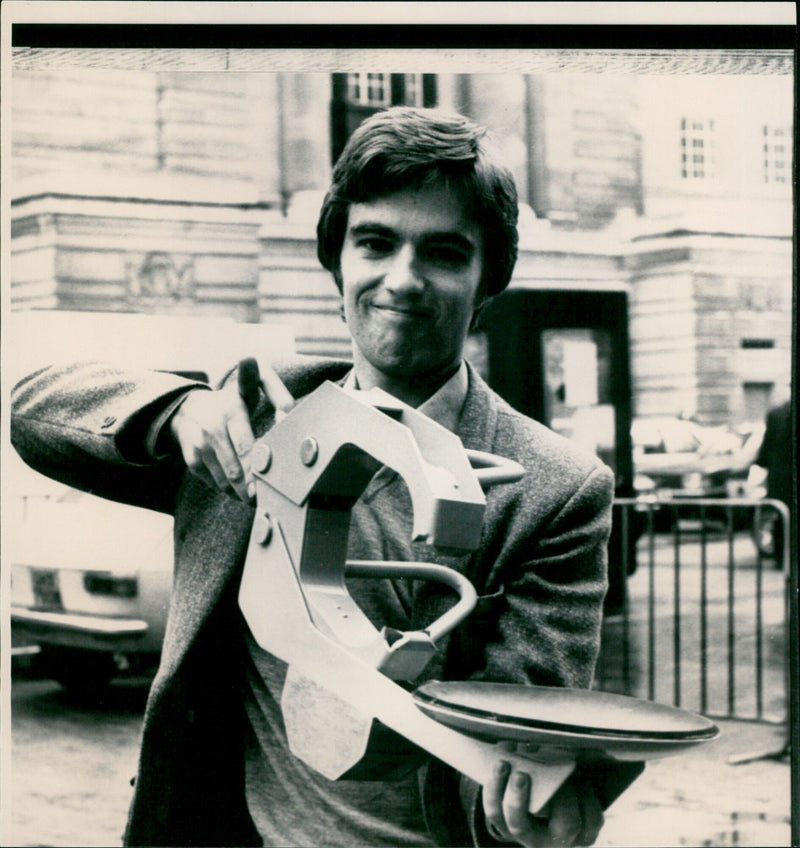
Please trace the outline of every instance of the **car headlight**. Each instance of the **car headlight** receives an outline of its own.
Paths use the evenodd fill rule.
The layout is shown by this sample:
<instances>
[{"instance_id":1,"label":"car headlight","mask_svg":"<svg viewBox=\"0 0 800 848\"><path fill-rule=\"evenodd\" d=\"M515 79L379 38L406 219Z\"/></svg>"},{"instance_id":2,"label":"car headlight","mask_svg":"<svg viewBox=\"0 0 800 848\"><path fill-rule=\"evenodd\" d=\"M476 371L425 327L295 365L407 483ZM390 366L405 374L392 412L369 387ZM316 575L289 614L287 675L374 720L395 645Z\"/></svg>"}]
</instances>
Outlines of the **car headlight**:
<instances>
[{"instance_id":1,"label":"car headlight","mask_svg":"<svg viewBox=\"0 0 800 848\"><path fill-rule=\"evenodd\" d=\"M682 488L688 490L699 492L703 492L705 488L704 484L705 480L704 475L700 472L690 472L690 473L683 475L681 479Z\"/></svg>"}]
</instances>

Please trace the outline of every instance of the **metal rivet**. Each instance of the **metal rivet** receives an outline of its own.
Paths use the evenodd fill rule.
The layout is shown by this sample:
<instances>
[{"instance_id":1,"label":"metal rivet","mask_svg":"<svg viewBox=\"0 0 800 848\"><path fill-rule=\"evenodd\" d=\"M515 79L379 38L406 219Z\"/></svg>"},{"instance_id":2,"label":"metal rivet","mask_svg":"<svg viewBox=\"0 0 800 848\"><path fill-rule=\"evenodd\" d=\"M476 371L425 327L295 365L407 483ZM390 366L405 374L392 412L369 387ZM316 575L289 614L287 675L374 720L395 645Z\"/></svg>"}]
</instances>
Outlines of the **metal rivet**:
<instances>
[{"instance_id":1,"label":"metal rivet","mask_svg":"<svg viewBox=\"0 0 800 848\"><path fill-rule=\"evenodd\" d=\"M306 437L302 442L300 446L300 458L304 465L309 466L313 465L317 460L319 452L319 447L317 441L312 437Z\"/></svg>"},{"instance_id":2,"label":"metal rivet","mask_svg":"<svg viewBox=\"0 0 800 848\"><path fill-rule=\"evenodd\" d=\"M256 446L253 452L252 459L253 468L257 471L262 473L268 471L271 464L272 454L270 446L262 443Z\"/></svg>"},{"instance_id":3,"label":"metal rivet","mask_svg":"<svg viewBox=\"0 0 800 848\"><path fill-rule=\"evenodd\" d=\"M254 524L254 536L257 542L262 545L267 545L271 539L272 533L272 523L268 514L263 514L256 517Z\"/></svg>"}]
</instances>

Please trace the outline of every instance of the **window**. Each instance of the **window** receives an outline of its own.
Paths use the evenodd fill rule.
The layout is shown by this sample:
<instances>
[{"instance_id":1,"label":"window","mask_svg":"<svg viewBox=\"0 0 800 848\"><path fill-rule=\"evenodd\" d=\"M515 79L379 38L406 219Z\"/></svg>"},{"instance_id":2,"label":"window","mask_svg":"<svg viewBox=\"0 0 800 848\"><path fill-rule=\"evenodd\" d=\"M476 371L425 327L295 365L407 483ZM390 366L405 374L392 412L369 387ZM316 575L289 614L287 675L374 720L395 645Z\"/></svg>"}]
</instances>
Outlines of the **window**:
<instances>
[{"instance_id":1,"label":"window","mask_svg":"<svg viewBox=\"0 0 800 848\"><path fill-rule=\"evenodd\" d=\"M404 104L412 106L425 106L423 74L416 73L414 74L404 74Z\"/></svg>"},{"instance_id":2,"label":"window","mask_svg":"<svg viewBox=\"0 0 800 848\"><path fill-rule=\"evenodd\" d=\"M356 72L332 75L332 106L331 117L332 159L336 160L350 135L365 118L379 110L393 105L434 106L437 100L435 75L418 73L402 74Z\"/></svg>"},{"instance_id":3,"label":"window","mask_svg":"<svg viewBox=\"0 0 800 848\"><path fill-rule=\"evenodd\" d=\"M775 343L774 339L752 338L743 338L740 342L741 349L748 349L752 350L757 349L772 349L775 347Z\"/></svg>"},{"instance_id":4,"label":"window","mask_svg":"<svg viewBox=\"0 0 800 848\"><path fill-rule=\"evenodd\" d=\"M391 90L390 75L378 73L348 73L347 78L347 96L349 103L380 108L391 104Z\"/></svg>"},{"instance_id":5,"label":"window","mask_svg":"<svg viewBox=\"0 0 800 848\"><path fill-rule=\"evenodd\" d=\"M791 156L790 129L785 126L777 126L763 125L762 129L763 139L763 182L768 183L788 183L790 179L791 163Z\"/></svg>"},{"instance_id":6,"label":"window","mask_svg":"<svg viewBox=\"0 0 800 848\"><path fill-rule=\"evenodd\" d=\"M699 180L713 178L714 154L714 121L710 119L692 119L684 117L681 121L681 178L687 180Z\"/></svg>"}]
</instances>

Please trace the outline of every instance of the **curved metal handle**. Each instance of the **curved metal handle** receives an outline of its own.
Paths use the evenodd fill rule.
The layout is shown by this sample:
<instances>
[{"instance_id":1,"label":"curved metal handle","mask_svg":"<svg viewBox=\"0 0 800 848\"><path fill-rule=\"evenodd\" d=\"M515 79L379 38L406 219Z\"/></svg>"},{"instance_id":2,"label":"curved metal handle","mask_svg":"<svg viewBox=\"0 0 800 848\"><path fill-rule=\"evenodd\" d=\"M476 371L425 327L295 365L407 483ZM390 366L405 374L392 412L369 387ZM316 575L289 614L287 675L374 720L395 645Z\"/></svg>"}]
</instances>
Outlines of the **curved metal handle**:
<instances>
[{"instance_id":1,"label":"curved metal handle","mask_svg":"<svg viewBox=\"0 0 800 848\"><path fill-rule=\"evenodd\" d=\"M349 576L368 578L399 577L435 581L447 585L460 596L456 604L425 629L431 641L435 643L462 622L473 610L477 602L477 593L472 583L457 571L446 566L430 563L372 560L347 560L345 574Z\"/></svg>"},{"instance_id":2,"label":"curved metal handle","mask_svg":"<svg viewBox=\"0 0 800 848\"><path fill-rule=\"evenodd\" d=\"M477 450L465 449L465 451L479 483L484 489L491 485L503 483L515 482L527 473L522 465L512 460L493 454Z\"/></svg>"}]
</instances>

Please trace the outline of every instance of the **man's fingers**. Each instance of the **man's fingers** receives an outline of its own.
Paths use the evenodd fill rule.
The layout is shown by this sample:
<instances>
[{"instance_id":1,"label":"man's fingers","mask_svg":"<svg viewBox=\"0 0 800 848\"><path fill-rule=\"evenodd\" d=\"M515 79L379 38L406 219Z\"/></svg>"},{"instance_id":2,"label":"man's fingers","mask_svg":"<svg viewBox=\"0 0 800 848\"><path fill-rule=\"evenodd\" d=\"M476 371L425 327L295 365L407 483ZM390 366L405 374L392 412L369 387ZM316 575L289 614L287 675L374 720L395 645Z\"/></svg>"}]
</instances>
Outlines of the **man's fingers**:
<instances>
[{"instance_id":1,"label":"man's fingers","mask_svg":"<svg viewBox=\"0 0 800 848\"><path fill-rule=\"evenodd\" d=\"M171 423L173 435L180 446L183 458L188 470L204 482L230 494L234 494L245 502L249 502L248 484L251 480L248 457L254 442L246 409L234 386L232 391L227 387L220 391L192 393L177 411Z\"/></svg>"},{"instance_id":2,"label":"man's fingers","mask_svg":"<svg viewBox=\"0 0 800 848\"><path fill-rule=\"evenodd\" d=\"M235 495L245 501L248 499L244 469L230 442L227 430L210 432L201 429L198 433L192 449L190 450L186 463L190 471L207 483L210 476L213 486L224 492Z\"/></svg>"},{"instance_id":3,"label":"man's fingers","mask_svg":"<svg viewBox=\"0 0 800 848\"><path fill-rule=\"evenodd\" d=\"M541 836L542 828L532 818L529 813L531 786L531 778L526 772L516 771L510 775L503 800L503 812L507 829L512 839L524 845L538 844L537 837Z\"/></svg>"},{"instance_id":4,"label":"man's fingers","mask_svg":"<svg viewBox=\"0 0 800 848\"><path fill-rule=\"evenodd\" d=\"M515 842L528 848L543 846L560 847L585 846L594 845L604 822L602 807L592 787L582 782L568 781L561 786L541 813L535 817L530 815L531 776L522 771L513 770L507 761L499 761L483 788L483 807L489 833L496 839Z\"/></svg>"},{"instance_id":5,"label":"man's fingers","mask_svg":"<svg viewBox=\"0 0 800 848\"><path fill-rule=\"evenodd\" d=\"M253 358L247 358L239 361L237 372L237 383L238 393L244 402L248 412L253 412L257 406L261 384L258 362Z\"/></svg>"},{"instance_id":6,"label":"man's fingers","mask_svg":"<svg viewBox=\"0 0 800 848\"><path fill-rule=\"evenodd\" d=\"M248 487L249 464L238 456L228 438L218 443L217 451L211 459L209 465L212 473L216 476L213 464L215 458L222 472L222 476L219 480L220 488L228 491L232 490L243 502L248 502L250 498Z\"/></svg>"},{"instance_id":7,"label":"man's fingers","mask_svg":"<svg viewBox=\"0 0 800 848\"><path fill-rule=\"evenodd\" d=\"M604 824L604 812L601 804L591 787L587 787L588 791L579 795L579 801L582 805L583 828L577 839L577 844L581 846L590 846L594 844L599 836Z\"/></svg>"},{"instance_id":8,"label":"man's fingers","mask_svg":"<svg viewBox=\"0 0 800 848\"><path fill-rule=\"evenodd\" d=\"M507 838L508 836L503 809L503 799L511 769L510 763L503 761L499 761L495 765L488 780L483 788L482 797L485 818L490 831L495 836L499 838Z\"/></svg>"},{"instance_id":9,"label":"man's fingers","mask_svg":"<svg viewBox=\"0 0 800 848\"><path fill-rule=\"evenodd\" d=\"M255 494L255 484L250 463L250 456L255 442L245 401L242 397L239 407L232 410L227 422L227 429L228 435L243 476L241 489L245 500L251 500Z\"/></svg>"},{"instance_id":10,"label":"man's fingers","mask_svg":"<svg viewBox=\"0 0 800 848\"><path fill-rule=\"evenodd\" d=\"M560 787L553 799L549 830L554 845L581 846L589 846L595 844L604 823L604 815L602 806L591 784L586 781L569 781Z\"/></svg>"},{"instance_id":11,"label":"man's fingers","mask_svg":"<svg viewBox=\"0 0 800 848\"><path fill-rule=\"evenodd\" d=\"M294 398L272 368L267 366L261 368L261 374L262 384L269 399L276 411L276 416L280 417L289 412L296 402Z\"/></svg>"},{"instance_id":12,"label":"man's fingers","mask_svg":"<svg viewBox=\"0 0 800 848\"><path fill-rule=\"evenodd\" d=\"M572 782L567 782L561 786L553 799L549 824L549 832L555 846L574 846L578 844L578 840L583 831L583 806L580 802Z\"/></svg>"},{"instance_id":13,"label":"man's fingers","mask_svg":"<svg viewBox=\"0 0 800 848\"><path fill-rule=\"evenodd\" d=\"M229 386L218 392L210 393L209 407L202 421L200 452L203 461L221 490L234 494L245 502L249 502L248 484L251 480L251 476L248 456L253 444L253 438L246 406L235 388Z\"/></svg>"},{"instance_id":14,"label":"man's fingers","mask_svg":"<svg viewBox=\"0 0 800 848\"><path fill-rule=\"evenodd\" d=\"M262 389L276 410L276 416L284 413L294 405L294 399L271 368L259 367L255 359L249 358L239 362L236 382L230 381L222 390L192 393L178 409L171 422L172 433L180 446L183 457L189 471L206 483L238 497L247 504L255 496L255 485L250 464L250 457L254 443L250 415L255 411Z\"/></svg>"},{"instance_id":15,"label":"man's fingers","mask_svg":"<svg viewBox=\"0 0 800 848\"><path fill-rule=\"evenodd\" d=\"M189 472L213 488L217 488L223 491L232 491L225 473L217 459L214 451L209 447L203 429L192 419L180 420L180 427L177 431L184 461Z\"/></svg>"}]
</instances>

